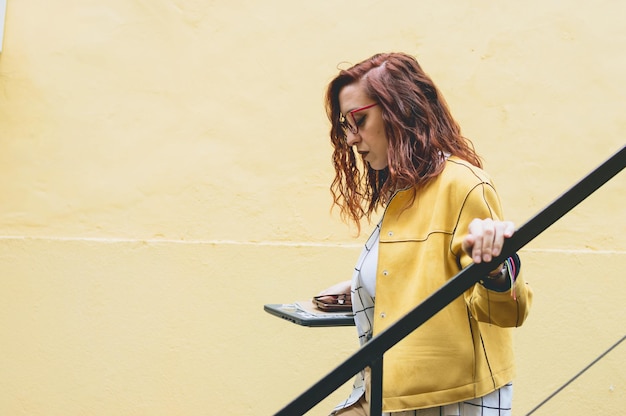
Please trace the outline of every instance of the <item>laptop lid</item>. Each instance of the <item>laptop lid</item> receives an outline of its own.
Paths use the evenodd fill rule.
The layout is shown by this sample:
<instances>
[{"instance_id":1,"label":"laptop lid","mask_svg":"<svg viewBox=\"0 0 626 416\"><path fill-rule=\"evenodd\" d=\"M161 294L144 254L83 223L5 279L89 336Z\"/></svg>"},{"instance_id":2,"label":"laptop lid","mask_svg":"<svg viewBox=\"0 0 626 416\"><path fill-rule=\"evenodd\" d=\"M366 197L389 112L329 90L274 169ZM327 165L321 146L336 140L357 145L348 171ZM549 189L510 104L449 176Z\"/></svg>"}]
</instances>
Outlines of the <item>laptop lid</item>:
<instances>
[{"instance_id":1,"label":"laptop lid","mask_svg":"<svg viewBox=\"0 0 626 416\"><path fill-rule=\"evenodd\" d=\"M273 315L302 326L317 327L342 326L355 326L352 312L324 312L319 310L314 307L311 301L300 301L287 304L264 304L264 310Z\"/></svg>"}]
</instances>

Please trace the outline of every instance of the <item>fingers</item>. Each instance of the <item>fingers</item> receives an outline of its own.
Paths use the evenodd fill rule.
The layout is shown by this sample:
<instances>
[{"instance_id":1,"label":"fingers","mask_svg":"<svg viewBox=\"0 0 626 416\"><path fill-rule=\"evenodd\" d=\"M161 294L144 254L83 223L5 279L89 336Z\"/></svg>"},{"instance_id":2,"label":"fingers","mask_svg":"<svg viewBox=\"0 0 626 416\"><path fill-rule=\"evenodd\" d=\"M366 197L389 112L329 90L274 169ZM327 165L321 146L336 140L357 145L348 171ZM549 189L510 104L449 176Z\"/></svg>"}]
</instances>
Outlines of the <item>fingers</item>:
<instances>
[{"instance_id":1,"label":"fingers","mask_svg":"<svg viewBox=\"0 0 626 416\"><path fill-rule=\"evenodd\" d=\"M473 257L473 248L475 244L476 239L474 235L471 234L467 234L464 238L462 242L462 247L463 251L467 253L469 256Z\"/></svg>"},{"instance_id":2,"label":"fingers","mask_svg":"<svg viewBox=\"0 0 626 416\"><path fill-rule=\"evenodd\" d=\"M492 256L498 256L501 252L505 237L505 230L506 228L504 222L493 222L492 220L494 231L490 234L494 237L491 241L491 249L490 253L484 253L482 258L486 261L491 261L491 257ZM484 258L487 256L490 257L489 259Z\"/></svg>"},{"instance_id":3,"label":"fingers","mask_svg":"<svg viewBox=\"0 0 626 416\"><path fill-rule=\"evenodd\" d=\"M505 227L504 235L506 239L512 237L515 232L515 224L511 221L504 221Z\"/></svg>"},{"instance_id":4,"label":"fingers","mask_svg":"<svg viewBox=\"0 0 626 416\"><path fill-rule=\"evenodd\" d=\"M330 295L345 294L349 294L351 290L351 282L349 279L348 281L344 281L334 285L328 288L321 291L318 296Z\"/></svg>"},{"instance_id":5,"label":"fingers","mask_svg":"<svg viewBox=\"0 0 626 416\"><path fill-rule=\"evenodd\" d=\"M479 263L483 261L490 262L492 258L500 255L506 238L510 238L513 234L515 230L514 224L510 221L496 221L489 219L475 219L470 223L468 235L463 239L463 248L472 258L475 263Z\"/></svg>"}]
</instances>

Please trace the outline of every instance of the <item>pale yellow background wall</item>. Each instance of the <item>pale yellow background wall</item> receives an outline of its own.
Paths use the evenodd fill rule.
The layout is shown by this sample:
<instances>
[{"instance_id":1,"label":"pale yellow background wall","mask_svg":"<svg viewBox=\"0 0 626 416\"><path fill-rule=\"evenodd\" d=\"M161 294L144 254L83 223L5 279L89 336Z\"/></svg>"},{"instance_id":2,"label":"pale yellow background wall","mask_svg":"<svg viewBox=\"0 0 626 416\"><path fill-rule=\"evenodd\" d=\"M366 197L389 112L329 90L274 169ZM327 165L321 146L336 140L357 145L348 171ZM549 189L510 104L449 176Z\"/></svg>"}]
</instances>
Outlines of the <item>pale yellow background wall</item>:
<instances>
[{"instance_id":1,"label":"pale yellow background wall","mask_svg":"<svg viewBox=\"0 0 626 416\"><path fill-rule=\"evenodd\" d=\"M441 88L466 135L472 139L498 185L508 217L520 225L624 144L626 89L626 4L620 1L349 1L57 0L9 0L0 69L0 415L254 415L275 413L357 349L353 328L307 329L264 314L262 304L307 298L336 281L348 278L362 241L329 212L330 150L326 137L328 126L322 107L323 89L338 68L380 51L402 50L415 55ZM537 292L532 317L517 333L518 372L514 415L523 415L624 335L626 317L624 272L626 268L625 179L623 172L522 251L526 276ZM620 414L626 405L626 348L623 344L539 411L537 415ZM349 391L346 385L309 414L322 416Z\"/></svg>"}]
</instances>

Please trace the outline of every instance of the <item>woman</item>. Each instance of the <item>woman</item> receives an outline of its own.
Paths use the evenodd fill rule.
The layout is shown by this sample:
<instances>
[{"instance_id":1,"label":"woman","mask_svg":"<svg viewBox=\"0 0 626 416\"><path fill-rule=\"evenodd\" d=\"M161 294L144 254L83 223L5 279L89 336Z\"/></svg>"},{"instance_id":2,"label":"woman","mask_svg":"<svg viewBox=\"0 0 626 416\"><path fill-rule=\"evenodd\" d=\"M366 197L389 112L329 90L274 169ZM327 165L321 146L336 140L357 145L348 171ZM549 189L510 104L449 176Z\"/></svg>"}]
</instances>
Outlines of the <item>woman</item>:
<instances>
[{"instance_id":1,"label":"woman","mask_svg":"<svg viewBox=\"0 0 626 416\"><path fill-rule=\"evenodd\" d=\"M350 281L338 284L321 293L329 301L350 293L361 345L403 316L472 262L489 262L500 253L505 239L513 236L514 224L503 220L500 203L491 179L483 170L480 159L453 119L441 94L413 57L399 52L376 55L340 73L327 87L326 108L332 125L330 136L334 148L333 161L336 174L330 189L344 219L359 224L364 217L368 219L380 208L385 209L382 217L367 241ZM511 328L520 326L527 316L532 294L521 275L519 257L515 254L384 355L383 411L392 415L510 415L513 371ZM358 374L351 396L333 410L333 415L369 415L368 371Z\"/></svg>"}]
</instances>

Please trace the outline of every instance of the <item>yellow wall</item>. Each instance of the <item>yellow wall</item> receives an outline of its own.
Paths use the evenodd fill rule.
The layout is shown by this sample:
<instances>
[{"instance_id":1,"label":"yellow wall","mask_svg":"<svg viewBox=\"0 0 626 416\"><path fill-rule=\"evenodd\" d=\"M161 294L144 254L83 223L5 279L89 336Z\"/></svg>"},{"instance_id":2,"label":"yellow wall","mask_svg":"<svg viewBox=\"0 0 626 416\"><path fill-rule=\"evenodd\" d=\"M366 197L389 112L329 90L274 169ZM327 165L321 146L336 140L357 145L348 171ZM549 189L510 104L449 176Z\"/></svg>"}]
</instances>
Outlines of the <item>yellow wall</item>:
<instances>
[{"instance_id":1,"label":"yellow wall","mask_svg":"<svg viewBox=\"0 0 626 416\"><path fill-rule=\"evenodd\" d=\"M215 415L273 414L340 363L358 348L352 328L308 329L287 323L263 313L263 304L308 298L338 280L348 278L362 242L329 211L330 151L322 99L324 88L342 62L355 62L379 51L401 50L415 55L439 85L467 136L473 140L498 185L508 217L521 224L625 144L626 38L624 2L515 1L337 1L65 0L13 0L8 3L0 68L0 415ZM523 415L624 335L626 285L625 176L623 172L522 251L526 276L537 291L531 319L517 333L518 376L516 380L515 415ZM626 348L623 344L535 414L618 414L626 406ZM322 416L349 391L346 385L309 414Z\"/></svg>"}]
</instances>

